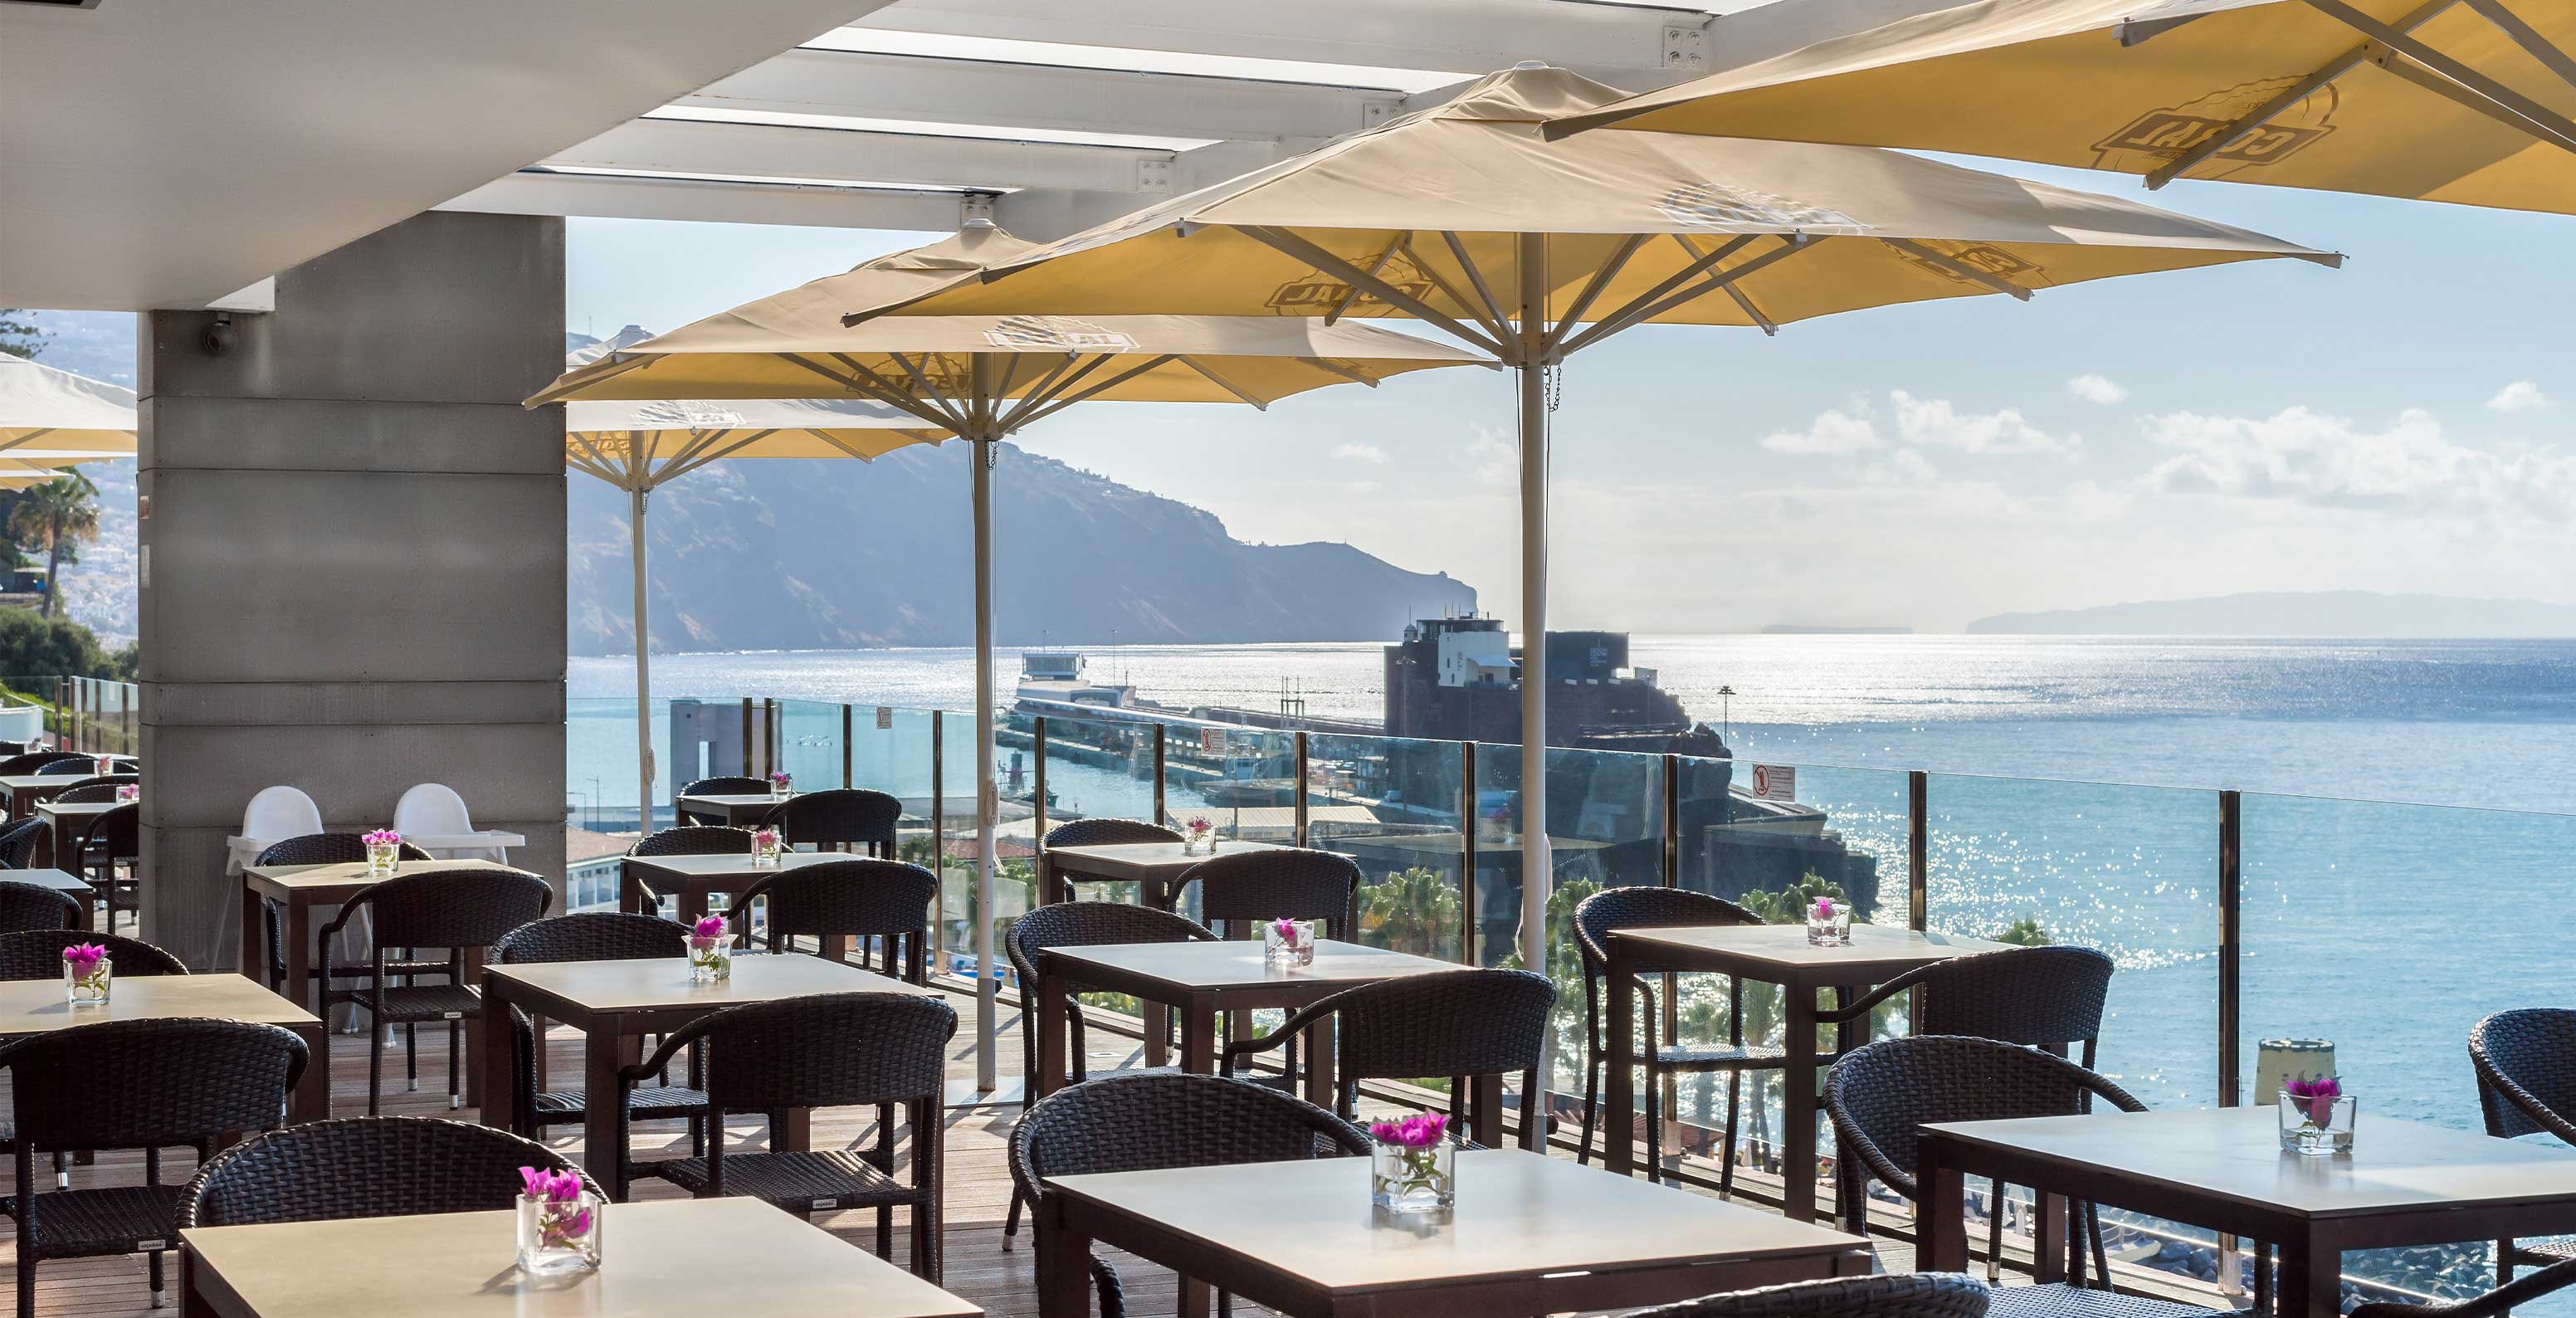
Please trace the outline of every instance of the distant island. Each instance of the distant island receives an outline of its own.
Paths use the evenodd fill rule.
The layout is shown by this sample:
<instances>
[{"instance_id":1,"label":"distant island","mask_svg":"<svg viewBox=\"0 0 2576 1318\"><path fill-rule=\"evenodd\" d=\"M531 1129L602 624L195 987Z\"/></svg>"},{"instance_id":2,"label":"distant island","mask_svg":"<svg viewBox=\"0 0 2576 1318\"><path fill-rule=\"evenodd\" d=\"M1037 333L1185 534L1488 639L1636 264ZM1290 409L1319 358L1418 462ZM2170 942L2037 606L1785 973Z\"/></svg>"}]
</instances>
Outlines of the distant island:
<instances>
[{"instance_id":1,"label":"distant island","mask_svg":"<svg viewBox=\"0 0 2576 1318\"><path fill-rule=\"evenodd\" d=\"M1899 635L1910 634L1913 628L1901 626L1776 623L1761 628L1762 634L1769 635Z\"/></svg>"},{"instance_id":2,"label":"distant island","mask_svg":"<svg viewBox=\"0 0 2576 1318\"><path fill-rule=\"evenodd\" d=\"M2178 600L2132 602L2075 609L1997 614L1968 623L1964 631L1976 634L2230 636L2391 638L2395 639L2576 637L2576 606L2529 600L2486 599L2346 590L2314 592L2261 592Z\"/></svg>"}]
</instances>

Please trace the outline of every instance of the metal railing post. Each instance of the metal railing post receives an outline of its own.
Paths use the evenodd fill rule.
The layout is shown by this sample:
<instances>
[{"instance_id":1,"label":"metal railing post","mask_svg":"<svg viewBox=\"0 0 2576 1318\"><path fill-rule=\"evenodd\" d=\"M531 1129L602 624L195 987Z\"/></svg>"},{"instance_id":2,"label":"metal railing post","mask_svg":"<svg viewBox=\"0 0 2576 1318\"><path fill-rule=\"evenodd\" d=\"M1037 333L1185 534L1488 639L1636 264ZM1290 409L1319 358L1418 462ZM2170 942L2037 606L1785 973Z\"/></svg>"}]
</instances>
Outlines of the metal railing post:
<instances>
[{"instance_id":1,"label":"metal railing post","mask_svg":"<svg viewBox=\"0 0 2576 1318\"><path fill-rule=\"evenodd\" d=\"M1159 825L1167 825L1166 783L1167 726L1159 721L1153 724L1152 749L1152 772L1153 822Z\"/></svg>"},{"instance_id":2,"label":"metal railing post","mask_svg":"<svg viewBox=\"0 0 2576 1318\"><path fill-rule=\"evenodd\" d=\"M762 698L763 774L773 774L781 770L779 747L782 717L779 702L774 698Z\"/></svg>"},{"instance_id":3,"label":"metal railing post","mask_svg":"<svg viewBox=\"0 0 2576 1318\"><path fill-rule=\"evenodd\" d=\"M753 698L746 697L741 700L741 775L746 778L755 774L754 760L755 745L754 712Z\"/></svg>"},{"instance_id":4,"label":"metal railing post","mask_svg":"<svg viewBox=\"0 0 2576 1318\"><path fill-rule=\"evenodd\" d=\"M1047 830L1047 728L1045 715L1034 715L1032 719L1032 745L1034 761L1034 820L1033 837L1042 842Z\"/></svg>"},{"instance_id":5,"label":"metal railing post","mask_svg":"<svg viewBox=\"0 0 2576 1318\"><path fill-rule=\"evenodd\" d=\"M1908 928L1923 932L1928 926L1928 861L1929 837L1928 814L1928 772L1915 769L1908 774L1907 872L1908 876Z\"/></svg>"},{"instance_id":6,"label":"metal railing post","mask_svg":"<svg viewBox=\"0 0 2576 1318\"><path fill-rule=\"evenodd\" d=\"M1477 742L1461 741L1461 786L1460 815L1462 823L1461 934L1461 963L1470 966L1478 965L1478 950L1476 944L1477 912Z\"/></svg>"},{"instance_id":7,"label":"metal railing post","mask_svg":"<svg viewBox=\"0 0 2576 1318\"><path fill-rule=\"evenodd\" d=\"M853 787L854 737L854 706L845 702L842 711L841 743L842 749L842 788L847 789Z\"/></svg>"},{"instance_id":8,"label":"metal railing post","mask_svg":"<svg viewBox=\"0 0 2576 1318\"><path fill-rule=\"evenodd\" d=\"M944 724L942 711L934 709L930 713L931 745L930 772L930 806L931 862L929 868L940 878L941 904L944 912L947 873L945 864L944 827ZM973 918L981 918L980 912L976 912Z\"/></svg>"},{"instance_id":9,"label":"metal railing post","mask_svg":"<svg viewBox=\"0 0 2576 1318\"><path fill-rule=\"evenodd\" d=\"M1667 753L1661 757L1663 776L1663 851L1661 871L1662 887L1678 887L1679 852L1677 820L1679 756ZM1662 976L1661 1023L1662 1039L1676 1045L1680 1044L1677 978L1669 971ZM1666 1071L1660 1079L1660 1118L1680 1126L1678 1072Z\"/></svg>"},{"instance_id":10,"label":"metal railing post","mask_svg":"<svg viewBox=\"0 0 2576 1318\"><path fill-rule=\"evenodd\" d=\"M2217 1093L2222 1108L2241 1104L2241 913L2242 909L2241 860L2242 832L2241 793L2233 789L2218 792L2218 948ZM2221 1294L2234 1295L2242 1292L2238 1262L2239 1243L2235 1235L2223 1233L2217 1239Z\"/></svg>"},{"instance_id":11,"label":"metal railing post","mask_svg":"<svg viewBox=\"0 0 2576 1318\"><path fill-rule=\"evenodd\" d=\"M1680 838L1678 820L1680 756L1666 753L1662 757L1663 777L1663 828L1662 885L1668 888L1678 887L1680 860Z\"/></svg>"},{"instance_id":12,"label":"metal railing post","mask_svg":"<svg viewBox=\"0 0 2576 1318\"><path fill-rule=\"evenodd\" d=\"M1309 846L1310 826L1308 792L1309 754L1309 740L1307 731L1300 729L1293 733L1294 754L1293 809L1293 833L1295 845L1301 849Z\"/></svg>"}]
</instances>

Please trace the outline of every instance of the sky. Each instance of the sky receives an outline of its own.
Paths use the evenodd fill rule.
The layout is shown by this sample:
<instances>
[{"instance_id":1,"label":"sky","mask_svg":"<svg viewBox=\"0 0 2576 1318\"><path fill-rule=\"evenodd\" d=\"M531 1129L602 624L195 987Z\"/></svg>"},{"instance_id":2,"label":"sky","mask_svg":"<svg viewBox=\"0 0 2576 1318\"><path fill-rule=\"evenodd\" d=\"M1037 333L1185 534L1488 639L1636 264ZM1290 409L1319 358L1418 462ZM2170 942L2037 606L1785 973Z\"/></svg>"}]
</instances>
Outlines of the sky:
<instances>
[{"instance_id":1,"label":"sky","mask_svg":"<svg viewBox=\"0 0 2576 1318\"><path fill-rule=\"evenodd\" d=\"M2147 201L2348 254L2342 271L2282 260L2090 283L2016 302L1996 296L1867 311L1793 324L1770 339L1753 330L1642 326L1586 351L1566 367L1552 441L1550 625L1664 632L1739 631L1779 625L1893 626L1944 632L1996 612L2276 590L2369 589L2576 603L2576 453L2566 434L2576 401L2565 309L2576 304L2576 266L2558 254L2576 219L2232 185L2177 183ZM1096 404L1070 409L1019 436L1027 448L1214 512L1238 538L1258 542L1344 541L1414 571L1444 570L1478 588L1487 610L1514 619L1520 580L1512 383L1473 369L1419 372L1380 386L1324 389L1270 407ZM568 326L603 336L630 322L658 331L941 235L575 218L568 226ZM2012 164L2003 171L2093 191L2136 194L2128 177Z\"/></svg>"}]
</instances>

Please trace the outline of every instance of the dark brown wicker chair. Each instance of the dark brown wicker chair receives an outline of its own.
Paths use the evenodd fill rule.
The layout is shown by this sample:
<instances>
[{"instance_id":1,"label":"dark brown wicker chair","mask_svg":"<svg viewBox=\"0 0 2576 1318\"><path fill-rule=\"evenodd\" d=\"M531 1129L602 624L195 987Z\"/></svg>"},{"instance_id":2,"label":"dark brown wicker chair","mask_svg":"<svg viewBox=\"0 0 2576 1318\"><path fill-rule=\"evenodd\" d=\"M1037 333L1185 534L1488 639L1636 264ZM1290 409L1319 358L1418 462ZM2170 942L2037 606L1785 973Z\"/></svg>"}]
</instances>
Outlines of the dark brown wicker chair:
<instances>
[{"instance_id":1,"label":"dark brown wicker chair","mask_svg":"<svg viewBox=\"0 0 2576 1318\"><path fill-rule=\"evenodd\" d=\"M772 791L771 783L762 778L738 775L724 775L695 780L682 786L673 798L689 795L727 795L766 794ZM679 819L682 826L688 826L693 822L703 822L700 817L689 814L675 804L675 817Z\"/></svg>"},{"instance_id":2,"label":"dark brown wicker chair","mask_svg":"<svg viewBox=\"0 0 2576 1318\"><path fill-rule=\"evenodd\" d=\"M1960 1274L1921 1274L1873 1275L1800 1282L1715 1295L1631 1312L1626 1318L1986 1318L1991 1296L1987 1286Z\"/></svg>"},{"instance_id":3,"label":"dark brown wicker chair","mask_svg":"<svg viewBox=\"0 0 2576 1318\"><path fill-rule=\"evenodd\" d=\"M309 1059L304 1041L277 1026L217 1020L158 1019L102 1022L26 1038L0 1048L0 1067L11 1074L17 1138L14 1149L18 1318L34 1318L37 1265L43 1260L148 1253L155 1304L166 1294L163 1256L173 1241L184 1188L160 1183L160 1148L177 1144L207 1149L224 1134L273 1128ZM35 1152L143 1148L145 1185L34 1192L33 1159Z\"/></svg>"},{"instance_id":4,"label":"dark brown wicker chair","mask_svg":"<svg viewBox=\"0 0 2576 1318\"><path fill-rule=\"evenodd\" d=\"M32 751L0 760L0 776L34 776L46 765L60 762L79 761L94 765L98 756L62 751Z\"/></svg>"},{"instance_id":5,"label":"dark brown wicker chair","mask_svg":"<svg viewBox=\"0 0 2576 1318\"><path fill-rule=\"evenodd\" d=\"M1291 1095L1233 1079L1164 1071L1115 1074L1056 1091L1027 1110L1012 1133L1010 1162L1016 1197L1044 1208L1050 1177L1109 1172L1297 1160L1319 1156L1365 1156L1369 1137L1352 1123ZM1124 1294L1117 1270L1095 1252L1089 1264L1103 1318L1125 1318ZM1040 1277L1041 1294L1051 1284Z\"/></svg>"},{"instance_id":6,"label":"dark brown wicker chair","mask_svg":"<svg viewBox=\"0 0 2576 1318\"><path fill-rule=\"evenodd\" d=\"M119 787L139 785L139 779L127 776L88 777L56 793L52 800L63 803L97 803L114 801Z\"/></svg>"},{"instance_id":7,"label":"dark brown wicker chair","mask_svg":"<svg viewBox=\"0 0 2576 1318\"><path fill-rule=\"evenodd\" d=\"M939 877L919 866L887 859L855 858L785 868L756 882L735 901L732 912L736 933L749 936L756 906L762 910L765 935L772 949L784 951L792 938L854 938L864 965L870 945L880 949L878 971L917 984L928 984L928 933L941 894Z\"/></svg>"},{"instance_id":8,"label":"dark brown wicker chair","mask_svg":"<svg viewBox=\"0 0 2576 1318\"><path fill-rule=\"evenodd\" d=\"M1544 976L1513 969L1462 969L1367 984L1341 991L1292 1013L1269 1035L1225 1047L1221 1073L1232 1077L1241 1059L1282 1046L1313 1025L1338 1016L1335 1112L1355 1120L1359 1081L1446 1077L1450 1079L1448 1112L1454 1136L1465 1143L1470 1123L1490 1135L1502 1130L1500 1077L1517 1073L1523 1096L1538 1095L1537 1073L1555 989ZM1524 1106L1520 1145L1532 1151L1543 1150L1546 1122ZM1466 1100L1472 1090L1479 1106L1471 1109ZM1496 1110L1480 1108L1489 1099Z\"/></svg>"},{"instance_id":9,"label":"dark brown wicker chair","mask_svg":"<svg viewBox=\"0 0 2576 1318\"><path fill-rule=\"evenodd\" d=\"M1323 920L1327 937L1349 942L1356 929L1356 895L1362 876L1355 860L1335 852L1307 849L1266 849L1218 854L1187 869L1172 889L1172 909L1184 907L1190 888L1197 888L1199 919L1222 936L1238 936L1259 923L1280 919Z\"/></svg>"},{"instance_id":10,"label":"dark brown wicker chair","mask_svg":"<svg viewBox=\"0 0 2576 1318\"><path fill-rule=\"evenodd\" d=\"M1575 941L1584 978L1586 1023L1586 1086L1577 1161L1588 1162L1598 1119L1599 1096L1607 1061L1608 935L1622 929L1757 925L1765 922L1736 903L1684 889L1637 886L1607 889L1582 900L1574 914ZM1666 1075L1717 1072L1728 1075L1728 1115L1721 1139L1720 1194L1731 1195L1744 1072L1781 1069L1785 1053L1768 1043L1747 1044L1743 1037L1743 984L1729 979L1729 1035L1726 1043L1657 1042L1660 1016L1651 979L1638 983L1642 1027L1636 1034L1636 1051L1644 1069L1649 1179L1659 1181L1662 1174L1661 1078Z\"/></svg>"},{"instance_id":11,"label":"dark brown wicker chair","mask_svg":"<svg viewBox=\"0 0 2576 1318\"><path fill-rule=\"evenodd\" d=\"M0 933L0 981L57 979L62 973L62 950L75 945L96 944L105 948L113 963L115 977L121 979L132 976L182 975L190 972L175 956L152 944L134 938L73 929L47 929Z\"/></svg>"},{"instance_id":12,"label":"dark brown wicker chair","mask_svg":"<svg viewBox=\"0 0 2576 1318\"><path fill-rule=\"evenodd\" d=\"M50 826L44 818L31 816L10 822L0 830L0 869L24 869L31 868L35 845Z\"/></svg>"},{"instance_id":13,"label":"dark brown wicker chair","mask_svg":"<svg viewBox=\"0 0 2576 1318\"><path fill-rule=\"evenodd\" d=\"M106 927L112 932L118 910L132 911L138 931L140 926L139 801L112 807L96 816L82 842L77 860L71 867L83 873L106 900Z\"/></svg>"},{"instance_id":14,"label":"dark brown wicker chair","mask_svg":"<svg viewBox=\"0 0 2576 1318\"><path fill-rule=\"evenodd\" d=\"M584 912L541 919L519 927L491 945L488 958L493 965L573 961L666 959L676 964L687 955L687 931L676 923L651 916L612 912ZM526 1012L512 1008L512 1039L515 1133L534 1139L548 1127L583 1122L587 1115L587 1096L582 1090L538 1090L537 1024ZM686 1121L693 1155L705 1150L707 1099L702 1089L668 1084L635 1087L628 1098L633 1119ZM692 1055L691 1075L696 1076L697 1058Z\"/></svg>"},{"instance_id":15,"label":"dark brown wicker chair","mask_svg":"<svg viewBox=\"0 0 2576 1318\"><path fill-rule=\"evenodd\" d=\"M870 857L894 858L902 806L900 799L880 791L843 788L801 793L784 801L762 821L780 830L783 842L789 846L813 845L817 850L859 850Z\"/></svg>"},{"instance_id":16,"label":"dark brown wicker chair","mask_svg":"<svg viewBox=\"0 0 2576 1318\"><path fill-rule=\"evenodd\" d=\"M1927 1035L1881 1041L1844 1054L1828 1072L1821 1096L1844 1159L1862 1163L1863 1170L1926 1212L1922 1188L1915 1178L1917 1130L1924 1124L1948 1121L2007 1119L2080 1114L2096 1100L2127 1112L2143 1111L2145 1106L2108 1079L2078 1064L2032 1048L1984 1039ZM1999 1288L1990 1312L2016 1318L2211 1318L2212 1310L2118 1295L2109 1291L2097 1216L2086 1211L2099 1290L2073 1286L2058 1284ZM1845 1205L1846 1230L1863 1203Z\"/></svg>"},{"instance_id":17,"label":"dark brown wicker chair","mask_svg":"<svg viewBox=\"0 0 2576 1318\"><path fill-rule=\"evenodd\" d=\"M1049 829L1042 840L1041 851L1062 847L1157 843L1178 843L1185 840L1180 831L1145 821L1111 817L1097 817L1069 821ZM1053 878L1064 894L1063 900L1071 900L1077 883L1113 883L1113 895L1133 888L1133 883L1089 876L1077 871L1053 870ZM1057 900L1053 894L1041 893L1038 899L1043 902Z\"/></svg>"},{"instance_id":18,"label":"dark brown wicker chair","mask_svg":"<svg viewBox=\"0 0 2576 1318\"><path fill-rule=\"evenodd\" d=\"M641 1163L638 1174L662 1177L699 1198L745 1195L797 1214L875 1207L879 1256L891 1258L893 1209L910 1209L911 1269L934 1284L941 1279L942 1123L947 1050L958 1026L956 1011L937 997L904 993L847 993L790 998L712 1012L671 1035L650 1058L621 1072L621 1096L666 1067L676 1052L704 1040L710 1127L720 1133L726 1112L769 1113L774 1142L780 1113L793 1108L900 1105L910 1134L910 1184L898 1180L894 1121L880 1121L873 1149L726 1153L719 1137L702 1157ZM623 1148L628 1122L622 1111L618 1127Z\"/></svg>"},{"instance_id":19,"label":"dark brown wicker chair","mask_svg":"<svg viewBox=\"0 0 2576 1318\"><path fill-rule=\"evenodd\" d=\"M13 882L0 877L0 931L71 929L78 924L81 913L79 901L64 892L30 883Z\"/></svg>"},{"instance_id":20,"label":"dark brown wicker chair","mask_svg":"<svg viewBox=\"0 0 2576 1318\"><path fill-rule=\"evenodd\" d=\"M2514 1310L2576 1284L2576 1259L2551 1264L2483 1295L2460 1301L2417 1304L2386 1302L2362 1304L2351 1310L2347 1318L2503 1318Z\"/></svg>"},{"instance_id":21,"label":"dark brown wicker chair","mask_svg":"<svg viewBox=\"0 0 2576 1318\"><path fill-rule=\"evenodd\" d=\"M755 849L752 830L721 825L683 824L644 836L626 853L633 857L696 855L748 855ZM647 891L639 905L638 913L656 916L660 910L660 898Z\"/></svg>"},{"instance_id":22,"label":"dark brown wicker chair","mask_svg":"<svg viewBox=\"0 0 2576 1318\"><path fill-rule=\"evenodd\" d=\"M266 847L253 858L253 867L364 863L368 858L362 834L325 832L283 839ZM281 946L281 915L275 903L263 900L263 918L270 990L281 991L286 978ZM400 861L427 861L432 859L426 851L407 842L399 845L397 855ZM320 967L324 959L317 947L308 964Z\"/></svg>"},{"instance_id":23,"label":"dark brown wicker chair","mask_svg":"<svg viewBox=\"0 0 2576 1318\"><path fill-rule=\"evenodd\" d=\"M2491 1014L2471 1028L2468 1045L2486 1132L2501 1139L2545 1132L2562 1143L2576 1147L2576 1085L2576 1009L2527 1008ZM2556 1239L2519 1243L2510 1239L2497 1242L2498 1286L2514 1282L2514 1269L2523 1263L2549 1269L2576 1260L2576 1243Z\"/></svg>"},{"instance_id":24,"label":"dark brown wicker chair","mask_svg":"<svg viewBox=\"0 0 2576 1318\"><path fill-rule=\"evenodd\" d=\"M522 1191L521 1166L578 1174L589 1193L600 1193L589 1174L543 1144L479 1124L417 1117L363 1117L316 1122L256 1136L216 1156L186 1185L176 1221L179 1229L511 1209ZM497 1266L507 1267L509 1256L505 1241Z\"/></svg>"},{"instance_id":25,"label":"dark brown wicker chair","mask_svg":"<svg viewBox=\"0 0 2576 1318\"><path fill-rule=\"evenodd\" d=\"M81 755L49 761L30 771L30 776L49 777L71 776L91 773L95 770L96 757Z\"/></svg>"},{"instance_id":26,"label":"dark brown wicker chair","mask_svg":"<svg viewBox=\"0 0 2576 1318\"><path fill-rule=\"evenodd\" d=\"M359 891L322 931L321 979L325 1009L343 1001L366 1009L373 1031L393 1023L405 1026L408 1083L417 1089L417 1025L443 1021L447 1026L450 1107L461 1107L462 1036L465 1023L479 1015L480 999L467 983L466 950L486 948L514 929L543 916L553 897L547 882L526 872L497 867L398 874ZM347 923L361 910L371 914L372 931L371 967L352 976L361 987L337 988L330 946ZM392 963L389 948L445 948L449 959L432 969L420 962ZM380 1108L383 1048L369 1047L369 1116ZM424 976L445 976L446 984L422 985L412 981Z\"/></svg>"},{"instance_id":27,"label":"dark brown wicker chair","mask_svg":"<svg viewBox=\"0 0 2576 1318\"><path fill-rule=\"evenodd\" d=\"M1129 943L1215 941L1215 934L1203 926L1170 912L1118 902L1076 901L1041 906L1016 919L1004 939L1004 949L1020 988L1023 1007L1023 1076L1039 1075L1037 1015L1042 979L1038 966L1039 954L1050 948ZM1084 1015L1077 1000L1068 997L1067 1082L1079 1083L1087 1079ZM1015 1192L1006 1216L1004 1247L1008 1248L1018 1229L1024 1199Z\"/></svg>"}]
</instances>

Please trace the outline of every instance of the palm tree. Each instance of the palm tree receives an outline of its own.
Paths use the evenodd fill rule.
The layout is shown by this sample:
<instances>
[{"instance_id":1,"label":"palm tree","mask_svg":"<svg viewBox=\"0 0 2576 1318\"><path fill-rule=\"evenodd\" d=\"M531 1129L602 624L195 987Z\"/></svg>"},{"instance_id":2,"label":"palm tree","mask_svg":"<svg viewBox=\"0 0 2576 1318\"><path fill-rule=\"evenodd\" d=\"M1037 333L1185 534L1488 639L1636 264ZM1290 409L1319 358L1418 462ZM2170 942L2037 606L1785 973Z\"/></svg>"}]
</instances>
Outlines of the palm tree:
<instances>
[{"instance_id":1,"label":"palm tree","mask_svg":"<svg viewBox=\"0 0 2576 1318\"><path fill-rule=\"evenodd\" d=\"M9 515L8 529L14 542L27 549L44 551L47 562L45 591L39 615L48 618L54 617L59 597L58 570L77 542L96 540L100 526L95 485L75 471L23 491Z\"/></svg>"},{"instance_id":2,"label":"palm tree","mask_svg":"<svg viewBox=\"0 0 2576 1318\"><path fill-rule=\"evenodd\" d=\"M1461 897L1454 883L1435 870L1414 866L1361 888L1359 930L1361 943L1443 960L1457 960L1460 935Z\"/></svg>"}]
</instances>

